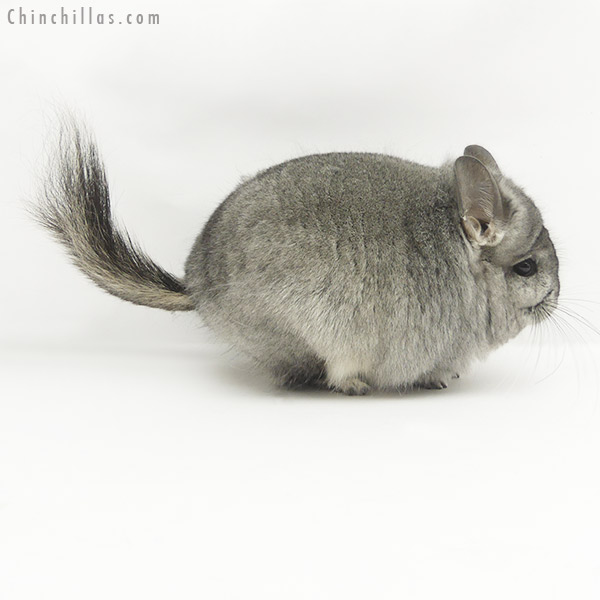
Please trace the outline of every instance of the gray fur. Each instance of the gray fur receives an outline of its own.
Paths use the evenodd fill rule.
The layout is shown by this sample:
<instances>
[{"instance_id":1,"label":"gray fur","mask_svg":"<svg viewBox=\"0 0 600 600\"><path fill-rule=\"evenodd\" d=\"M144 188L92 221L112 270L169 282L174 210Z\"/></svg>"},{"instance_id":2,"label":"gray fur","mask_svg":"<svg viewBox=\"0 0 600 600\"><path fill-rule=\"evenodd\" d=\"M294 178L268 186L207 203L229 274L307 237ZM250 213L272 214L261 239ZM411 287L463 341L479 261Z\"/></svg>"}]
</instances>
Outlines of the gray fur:
<instances>
[{"instance_id":1,"label":"gray fur","mask_svg":"<svg viewBox=\"0 0 600 600\"><path fill-rule=\"evenodd\" d=\"M366 394L370 388L446 387L448 379L463 370L470 362L509 340L527 325L548 315L559 294L558 261L538 209L522 190L502 175L489 151L469 145L462 160L434 168L379 154L339 153L306 156L270 168L243 182L216 210L197 239L185 264L184 292L163 291L180 301L182 311L193 305L208 325L270 372L281 386L322 385L350 394ZM77 198L87 193L88 179L77 174L82 168L76 161L62 159L63 181L72 172L76 185L52 187L50 215L60 224L54 228L69 246L80 268L112 293L133 301L141 301L134 291L129 293L119 266L103 260L101 276L90 274L96 236L87 234L91 223L79 214L88 205ZM538 274L522 278L511 267L527 258L537 260ZM103 273L122 282L124 288L111 289ZM141 302L156 306L161 302L151 298ZM146 278L141 271L133 288Z\"/></svg>"},{"instance_id":2,"label":"gray fur","mask_svg":"<svg viewBox=\"0 0 600 600\"><path fill-rule=\"evenodd\" d=\"M34 210L35 216L67 249L75 265L94 282L108 292L132 303L174 311L194 310L194 307L181 282L154 263L131 239L127 232L118 228L112 217L107 179L96 146L90 135L80 128L71 120L64 120L57 158L48 170L48 175L38 203Z\"/></svg>"},{"instance_id":3,"label":"gray fur","mask_svg":"<svg viewBox=\"0 0 600 600\"><path fill-rule=\"evenodd\" d=\"M185 283L206 323L261 362L284 384L300 370L308 380L324 377L327 385L348 393L365 393L369 387L445 387L448 377L463 370L470 361L511 338L536 317L531 308L546 296L555 301L559 291L557 258L538 211L520 189L497 173L492 182L501 197L501 218L495 226L499 233L496 245L481 244L467 236L453 167L430 168L385 155L333 153L300 158L269 169L239 186L219 207L198 238L186 263ZM540 261L540 274L527 280L513 273L512 265L532 255ZM488 202L485 186L478 201ZM495 225L490 213L486 232ZM479 172L492 177L481 162Z\"/></svg>"}]
</instances>

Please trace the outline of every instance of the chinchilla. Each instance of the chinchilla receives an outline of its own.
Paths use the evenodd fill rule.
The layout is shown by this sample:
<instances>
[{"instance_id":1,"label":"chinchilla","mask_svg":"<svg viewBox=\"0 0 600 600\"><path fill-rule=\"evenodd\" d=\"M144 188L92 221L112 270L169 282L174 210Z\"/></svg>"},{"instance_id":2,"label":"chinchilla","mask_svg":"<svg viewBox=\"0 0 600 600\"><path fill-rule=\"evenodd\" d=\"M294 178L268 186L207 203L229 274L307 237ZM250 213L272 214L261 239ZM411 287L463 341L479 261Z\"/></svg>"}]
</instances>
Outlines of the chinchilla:
<instances>
[{"instance_id":1,"label":"chinchilla","mask_svg":"<svg viewBox=\"0 0 600 600\"><path fill-rule=\"evenodd\" d=\"M154 264L113 220L105 171L92 137L74 124L64 128L56 162L45 183L38 206L38 218L65 245L78 268L105 291L130 302L171 311L197 311L207 325L269 372L278 384L287 388L315 384L348 394L366 394L372 388L445 388L448 380L529 325L550 315L559 294L558 259L538 209L519 187L503 175L491 154L481 146L468 146L460 158L436 168L378 153L333 153L305 156L273 166L242 182L216 209L195 241L181 280Z\"/></svg>"}]
</instances>

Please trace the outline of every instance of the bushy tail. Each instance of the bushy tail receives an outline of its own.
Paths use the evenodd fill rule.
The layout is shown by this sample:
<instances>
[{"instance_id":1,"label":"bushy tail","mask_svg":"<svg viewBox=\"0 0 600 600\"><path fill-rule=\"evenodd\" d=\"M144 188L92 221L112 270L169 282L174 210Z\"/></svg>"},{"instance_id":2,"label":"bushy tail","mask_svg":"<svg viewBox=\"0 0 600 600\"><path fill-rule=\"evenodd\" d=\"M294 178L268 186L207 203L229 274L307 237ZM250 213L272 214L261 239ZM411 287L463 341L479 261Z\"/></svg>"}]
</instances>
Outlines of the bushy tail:
<instances>
[{"instance_id":1,"label":"bushy tail","mask_svg":"<svg viewBox=\"0 0 600 600\"><path fill-rule=\"evenodd\" d=\"M34 210L37 218L68 250L76 266L95 283L108 292L132 303L173 311L193 310L194 306L181 281L158 266L134 243L126 231L116 226L111 213L109 190L103 165L96 146L91 136L72 121L68 121L62 127L58 152L45 181L39 201Z\"/></svg>"}]
</instances>

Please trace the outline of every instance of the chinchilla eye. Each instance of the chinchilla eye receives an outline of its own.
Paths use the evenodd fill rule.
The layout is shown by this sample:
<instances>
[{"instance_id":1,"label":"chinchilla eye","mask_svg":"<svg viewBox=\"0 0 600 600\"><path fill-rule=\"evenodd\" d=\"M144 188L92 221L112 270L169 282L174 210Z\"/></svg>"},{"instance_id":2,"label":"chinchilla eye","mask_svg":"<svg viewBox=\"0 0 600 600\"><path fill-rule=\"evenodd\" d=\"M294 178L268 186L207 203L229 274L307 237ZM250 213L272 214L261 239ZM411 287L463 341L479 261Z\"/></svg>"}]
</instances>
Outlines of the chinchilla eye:
<instances>
[{"instance_id":1,"label":"chinchilla eye","mask_svg":"<svg viewBox=\"0 0 600 600\"><path fill-rule=\"evenodd\" d=\"M513 271L520 276L525 277L529 277L535 275L537 272L537 263L531 258L522 261L513 266Z\"/></svg>"}]
</instances>

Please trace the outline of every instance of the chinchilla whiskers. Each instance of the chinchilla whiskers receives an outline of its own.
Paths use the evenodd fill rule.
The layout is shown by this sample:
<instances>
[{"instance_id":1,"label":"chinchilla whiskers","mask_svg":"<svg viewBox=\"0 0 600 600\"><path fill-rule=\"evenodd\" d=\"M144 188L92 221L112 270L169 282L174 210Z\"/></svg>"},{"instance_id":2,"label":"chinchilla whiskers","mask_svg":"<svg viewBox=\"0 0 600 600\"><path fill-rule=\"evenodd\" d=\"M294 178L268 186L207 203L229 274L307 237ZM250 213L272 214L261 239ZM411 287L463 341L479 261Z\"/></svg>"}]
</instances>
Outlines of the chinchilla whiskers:
<instances>
[{"instance_id":1,"label":"chinchilla whiskers","mask_svg":"<svg viewBox=\"0 0 600 600\"><path fill-rule=\"evenodd\" d=\"M569 342L567 345L571 353L577 378L578 390L580 388L582 368L587 375L588 365L592 368L596 394L600 388L598 373L596 369L595 350L590 341L590 333L595 341L600 334L596 326L578 312L571 307L565 306L563 298L560 302L553 302L546 308L548 315L548 321L562 331L564 339ZM583 355L576 351L576 347L585 348ZM573 340L579 342L577 345L573 344Z\"/></svg>"},{"instance_id":2,"label":"chinchilla whiskers","mask_svg":"<svg viewBox=\"0 0 600 600\"><path fill-rule=\"evenodd\" d=\"M576 311L571 307L561 305L558 309L566 315L575 320L588 331L596 335L596 336L600 336L600 329L593 323L587 318L580 313Z\"/></svg>"},{"instance_id":3,"label":"chinchilla whiskers","mask_svg":"<svg viewBox=\"0 0 600 600\"><path fill-rule=\"evenodd\" d=\"M560 300L561 303L572 303L593 304L599 306L600 306L600 302L598 301L583 298L565 297L561 295Z\"/></svg>"},{"instance_id":4,"label":"chinchilla whiskers","mask_svg":"<svg viewBox=\"0 0 600 600\"><path fill-rule=\"evenodd\" d=\"M555 367L549 372L540 379L536 380L535 383L537 384L541 383L552 376L562 367L566 354L566 346L562 343L562 352L559 360ZM540 345L539 350L539 354L541 356L542 348Z\"/></svg>"},{"instance_id":5,"label":"chinchilla whiskers","mask_svg":"<svg viewBox=\"0 0 600 600\"><path fill-rule=\"evenodd\" d=\"M536 358L533 369L534 374L537 371L542 352L542 342L544 335L544 329L546 328L547 324L543 318L535 318L534 321L534 342L537 349L537 353Z\"/></svg>"},{"instance_id":6,"label":"chinchilla whiskers","mask_svg":"<svg viewBox=\"0 0 600 600\"><path fill-rule=\"evenodd\" d=\"M573 308L574 307L567 306L562 299L560 303L556 302L549 305L554 310L553 314L562 316L565 320L570 319L582 327L588 332L590 332L597 336L600 336L600 330L588 319Z\"/></svg>"},{"instance_id":7,"label":"chinchilla whiskers","mask_svg":"<svg viewBox=\"0 0 600 600\"><path fill-rule=\"evenodd\" d=\"M552 312L542 305L541 305L532 313L534 318L530 331L527 357L524 362L531 365L532 353L534 353L535 358L531 369L532 373L541 375L535 382L535 384L540 383L548 378L558 371L563 364L566 352L564 343L557 346L561 348L560 356L554 352L549 357L549 345L556 350L557 344L550 344L544 343L551 338L551 334L558 333L562 339L567 336L562 324L554 318ZM550 362L550 371L540 368Z\"/></svg>"},{"instance_id":8,"label":"chinchilla whiskers","mask_svg":"<svg viewBox=\"0 0 600 600\"><path fill-rule=\"evenodd\" d=\"M586 343L587 341L576 325L578 325L576 320L574 324L571 320L571 315L563 311L561 307L555 307L553 311L547 315L548 320L554 324L562 333L563 337L566 341L571 337L575 337L580 342Z\"/></svg>"},{"instance_id":9,"label":"chinchilla whiskers","mask_svg":"<svg viewBox=\"0 0 600 600\"><path fill-rule=\"evenodd\" d=\"M524 362L528 364L533 351L534 352L536 348L538 352L538 358L540 349L539 338L540 333L541 325L537 320L534 320L531 327L529 329L529 335L528 352ZM537 358L536 363L537 365Z\"/></svg>"},{"instance_id":10,"label":"chinchilla whiskers","mask_svg":"<svg viewBox=\"0 0 600 600\"><path fill-rule=\"evenodd\" d=\"M555 312L547 303L545 303L535 308L532 330L532 343L537 349L537 355L533 368L533 372L538 372L541 363L543 364L548 361L542 361L543 354L548 352L549 345L542 343L548 340L551 334L558 334L562 341L566 341L569 337L569 329L573 327L562 317ZM545 373L541 378L535 381L536 384L541 383L556 373L563 366L567 351L567 345L563 343L557 345L561 348L559 357L556 353L549 357L551 366L549 372ZM557 344L550 344L551 348L556 348ZM579 383L580 378L578 373L577 379ZM574 331L576 335L579 333Z\"/></svg>"}]
</instances>

